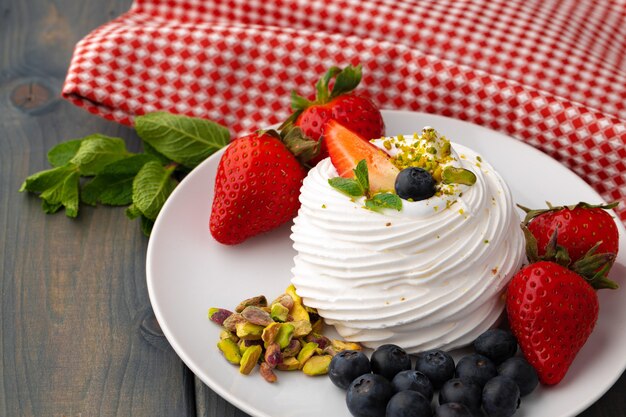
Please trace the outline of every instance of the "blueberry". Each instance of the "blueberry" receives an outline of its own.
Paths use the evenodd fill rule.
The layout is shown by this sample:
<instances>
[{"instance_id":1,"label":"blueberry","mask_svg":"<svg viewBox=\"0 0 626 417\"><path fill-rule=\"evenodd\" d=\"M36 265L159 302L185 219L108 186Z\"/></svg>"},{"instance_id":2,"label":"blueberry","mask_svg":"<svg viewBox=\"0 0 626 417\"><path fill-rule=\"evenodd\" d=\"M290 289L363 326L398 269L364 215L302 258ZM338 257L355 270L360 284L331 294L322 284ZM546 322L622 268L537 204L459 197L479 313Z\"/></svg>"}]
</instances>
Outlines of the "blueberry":
<instances>
[{"instance_id":1,"label":"blueberry","mask_svg":"<svg viewBox=\"0 0 626 417\"><path fill-rule=\"evenodd\" d=\"M395 392L398 392L407 390L419 392L421 394L429 400L432 399L434 390L432 384L426 375L418 371L409 370L398 372L391 382Z\"/></svg>"},{"instance_id":2,"label":"blueberry","mask_svg":"<svg viewBox=\"0 0 626 417\"><path fill-rule=\"evenodd\" d=\"M347 390L346 401L350 413L355 417L385 417L387 404L394 393L391 384L387 379L380 375L374 374L366 374L358 377L351 383Z\"/></svg>"},{"instance_id":3,"label":"blueberry","mask_svg":"<svg viewBox=\"0 0 626 417\"><path fill-rule=\"evenodd\" d=\"M406 200L411 199L417 201L427 199L434 195L436 190L436 182L430 173L422 168L414 167L409 167L400 171L396 178L395 185L395 191L399 197Z\"/></svg>"},{"instance_id":4,"label":"blueberry","mask_svg":"<svg viewBox=\"0 0 626 417\"><path fill-rule=\"evenodd\" d=\"M448 403L442 404L437 407L435 412L434 417L473 417L471 411L463 404L452 402Z\"/></svg>"},{"instance_id":5,"label":"blueberry","mask_svg":"<svg viewBox=\"0 0 626 417\"><path fill-rule=\"evenodd\" d=\"M532 392L538 384L538 376L536 370L522 357L512 357L503 362L498 368L498 373L514 380L517 384L520 390L520 396L525 396Z\"/></svg>"},{"instance_id":6,"label":"blueberry","mask_svg":"<svg viewBox=\"0 0 626 417\"><path fill-rule=\"evenodd\" d=\"M497 369L493 362L488 358L479 354L472 354L461 358L457 364L455 373L456 377L470 379L477 383L482 388L488 380L496 376L497 374Z\"/></svg>"},{"instance_id":7,"label":"blueberry","mask_svg":"<svg viewBox=\"0 0 626 417\"><path fill-rule=\"evenodd\" d=\"M390 400L387 405L386 412L386 417L432 417L433 413L429 400L419 393L414 391L407 390L396 393Z\"/></svg>"},{"instance_id":8,"label":"blueberry","mask_svg":"<svg viewBox=\"0 0 626 417\"><path fill-rule=\"evenodd\" d=\"M491 359L494 364L498 365L507 359L514 356L517 351L517 341L511 332L503 329L490 329L483 333L474 341L473 345L476 352Z\"/></svg>"},{"instance_id":9,"label":"blueberry","mask_svg":"<svg viewBox=\"0 0 626 417\"><path fill-rule=\"evenodd\" d=\"M444 384L439 392L439 404L443 404L452 402L464 404L469 410L477 410L480 408L482 391L480 386L473 381L463 378L454 378L449 380Z\"/></svg>"},{"instance_id":10,"label":"blueberry","mask_svg":"<svg viewBox=\"0 0 626 417\"><path fill-rule=\"evenodd\" d=\"M510 417L515 413L520 403L520 390L516 383L510 378L506 376L500 375L489 380L484 386L482 394L482 402L483 408L489 417Z\"/></svg>"},{"instance_id":11,"label":"blueberry","mask_svg":"<svg viewBox=\"0 0 626 417\"><path fill-rule=\"evenodd\" d=\"M337 386L343 389L347 389L354 379L361 375L370 373L371 371L369 360L365 354L359 351L351 350L348 350L337 353L333 358L330 363L328 372L330 380Z\"/></svg>"},{"instance_id":12,"label":"blueberry","mask_svg":"<svg viewBox=\"0 0 626 417\"><path fill-rule=\"evenodd\" d=\"M423 373L429 378L434 388L438 389L448 380L454 377L455 366L453 358L447 353L437 349L434 350L426 351L419 354L416 359L415 370Z\"/></svg>"},{"instance_id":13,"label":"blueberry","mask_svg":"<svg viewBox=\"0 0 626 417\"><path fill-rule=\"evenodd\" d=\"M370 360L372 373L382 375L390 381L394 378L395 375L401 371L411 369L411 361L409 356L405 350L396 345L390 344L379 346L373 353Z\"/></svg>"}]
</instances>

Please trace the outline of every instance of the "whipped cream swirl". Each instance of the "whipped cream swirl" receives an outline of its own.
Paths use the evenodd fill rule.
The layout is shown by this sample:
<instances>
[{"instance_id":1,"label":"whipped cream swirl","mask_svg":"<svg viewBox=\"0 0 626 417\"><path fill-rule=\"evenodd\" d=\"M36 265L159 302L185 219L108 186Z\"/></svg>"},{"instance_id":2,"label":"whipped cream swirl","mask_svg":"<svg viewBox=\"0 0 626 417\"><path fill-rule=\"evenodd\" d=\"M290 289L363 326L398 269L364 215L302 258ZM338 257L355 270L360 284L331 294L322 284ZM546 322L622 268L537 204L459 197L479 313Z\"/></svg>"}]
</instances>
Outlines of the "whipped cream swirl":
<instances>
[{"instance_id":1,"label":"whipped cream swirl","mask_svg":"<svg viewBox=\"0 0 626 417\"><path fill-rule=\"evenodd\" d=\"M455 193L415 202L403 201L402 211L389 210L379 213L364 208L363 203L339 192L328 185L328 179L338 175L329 158L322 161L310 171L303 184L300 195L301 207L292 229L293 246L298 253L294 260L292 281L305 304L313 308L347 340L360 342L371 348L388 343L397 344L412 353L434 348L451 349L468 344L497 321L504 308L503 291L511 277L520 267L524 258L524 240L509 189L493 168L471 149L457 144L452 144L458 166L474 171L478 179L473 186L460 185Z\"/></svg>"}]
</instances>

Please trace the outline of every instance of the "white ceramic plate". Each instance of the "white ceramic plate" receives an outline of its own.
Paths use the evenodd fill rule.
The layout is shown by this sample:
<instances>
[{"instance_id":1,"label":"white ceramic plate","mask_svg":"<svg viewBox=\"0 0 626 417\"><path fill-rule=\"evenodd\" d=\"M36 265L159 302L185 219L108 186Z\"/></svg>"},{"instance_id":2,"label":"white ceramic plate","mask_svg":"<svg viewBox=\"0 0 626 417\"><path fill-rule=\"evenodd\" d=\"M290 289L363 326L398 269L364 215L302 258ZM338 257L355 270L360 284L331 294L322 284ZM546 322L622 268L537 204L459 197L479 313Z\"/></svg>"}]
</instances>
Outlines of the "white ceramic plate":
<instances>
[{"instance_id":1,"label":"white ceramic plate","mask_svg":"<svg viewBox=\"0 0 626 417\"><path fill-rule=\"evenodd\" d=\"M279 381L274 384L266 383L257 372L249 376L240 375L237 368L227 363L216 347L220 327L207 320L207 308L213 307L233 308L241 300L261 293L272 299L283 291L289 284L294 251L291 246L289 225L233 247L220 245L211 237L208 228L215 176L221 151L206 160L185 178L168 200L157 220L149 242L147 258L147 281L152 306L165 335L177 353L191 370L212 389L237 407L255 417L289 417L350 416L345 403L345 394L325 377L308 377L298 372L278 372ZM515 201L529 207L543 207L546 199L553 203L600 202L601 198L583 180L554 160L533 148L500 133L465 122L444 117L403 111L384 111L388 135L412 133L427 125L432 126L452 140L473 148L483 155L501 174L511 187ZM565 379L556 387L540 388L524 399L516 417L563 417L576 415L601 397L615 382L626 367L626 331L623 325L626 321L626 304L623 289L615 291L603 290L600 295L600 316L595 330L577 357ZM620 222L620 255L611 275L615 279L626 276L626 233Z\"/></svg>"}]
</instances>

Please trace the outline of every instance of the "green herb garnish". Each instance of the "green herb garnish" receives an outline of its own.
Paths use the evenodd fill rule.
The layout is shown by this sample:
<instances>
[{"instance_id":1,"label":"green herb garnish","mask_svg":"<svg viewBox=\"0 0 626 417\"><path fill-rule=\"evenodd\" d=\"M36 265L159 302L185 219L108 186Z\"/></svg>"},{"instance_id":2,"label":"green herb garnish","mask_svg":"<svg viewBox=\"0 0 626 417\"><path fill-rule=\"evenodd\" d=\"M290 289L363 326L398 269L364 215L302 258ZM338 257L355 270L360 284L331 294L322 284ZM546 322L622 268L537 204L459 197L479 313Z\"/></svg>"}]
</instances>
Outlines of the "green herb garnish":
<instances>
[{"instance_id":1,"label":"green herb garnish","mask_svg":"<svg viewBox=\"0 0 626 417\"><path fill-rule=\"evenodd\" d=\"M338 177L327 180L331 186L341 192L351 197L357 197L366 196L365 208L374 211L379 212L386 208L393 209L400 211L402 208L402 200L396 194L389 192L381 192L371 195L370 193L369 178L367 165L365 160L361 160L353 170L355 178L348 178Z\"/></svg>"},{"instance_id":2,"label":"green herb garnish","mask_svg":"<svg viewBox=\"0 0 626 417\"><path fill-rule=\"evenodd\" d=\"M178 183L176 174L184 174L229 142L230 136L227 128L210 121L162 112L156 112L136 117L135 126L144 146L144 153L132 153L127 150L123 139L96 134L58 144L48 152L48 160L54 168L36 173L26 178L19 191L38 193L45 213L54 213L64 207L67 217L77 217L79 210L79 201L91 205L102 204L116 206L130 205L126 212L129 218L141 218L141 230L148 236L161 208ZM81 177L88 179L81 182Z\"/></svg>"}]
</instances>

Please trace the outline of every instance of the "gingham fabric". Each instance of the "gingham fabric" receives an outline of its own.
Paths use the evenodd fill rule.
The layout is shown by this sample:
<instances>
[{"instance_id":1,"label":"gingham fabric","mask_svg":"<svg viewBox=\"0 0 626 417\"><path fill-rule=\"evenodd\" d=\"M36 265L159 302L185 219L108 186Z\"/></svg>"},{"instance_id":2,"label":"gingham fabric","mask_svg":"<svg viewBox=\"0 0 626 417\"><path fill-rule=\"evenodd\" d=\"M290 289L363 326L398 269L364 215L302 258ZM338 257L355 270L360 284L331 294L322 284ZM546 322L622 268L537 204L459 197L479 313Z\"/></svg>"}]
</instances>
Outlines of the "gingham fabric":
<instances>
[{"instance_id":1,"label":"gingham fabric","mask_svg":"<svg viewBox=\"0 0 626 417\"><path fill-rule=\"evenodd\" d=\"M63 90L63 97L95 114L130 125L135 115L161 110L212 119L229 127L234 134L252 130L283 120L290 113L289 92L295 88L304 96L314 96L314 83L329 66L361 63L365 69L360 91L369 96L382 108L407 109L454 117L492 128L531 144L565 164L592 185L608 201L622 200L619 216L626 222L626 13L624 0L429 0L137 0L129 12L92 32L77 45Z\"/></svg>"}]
</instances>

